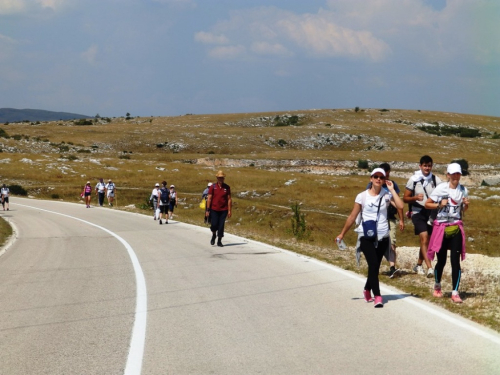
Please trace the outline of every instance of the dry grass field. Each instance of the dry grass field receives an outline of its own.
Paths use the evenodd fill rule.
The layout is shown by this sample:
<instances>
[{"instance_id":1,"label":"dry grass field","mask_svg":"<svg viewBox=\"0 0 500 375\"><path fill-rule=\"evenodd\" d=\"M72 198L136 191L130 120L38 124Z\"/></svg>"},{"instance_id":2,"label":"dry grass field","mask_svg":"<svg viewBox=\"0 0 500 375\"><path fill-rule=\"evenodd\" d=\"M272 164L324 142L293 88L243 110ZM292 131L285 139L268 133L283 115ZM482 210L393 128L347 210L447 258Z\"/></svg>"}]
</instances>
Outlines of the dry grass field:
<instances>
[{"instance_id":1,"label":"dry grass field","mask_svg":"<svg viewBox=\"0 0 500 375\"><path fill-rule=\"evenodd\" d=\"M147 199L155 183L164 179L177 187L180 203L175 213L178 220L202 225L202 212L198 207L202 191L218 169L223 169L227 175L226 181L232 188L234 207L233 217L227 222L227 231L294 250L357 271L351 252L340 252L334 248L334 241L353 205L355 195L364 189L368 180L368 171L358 167L358 161L368 161L370 166L388 161L392 166L391 176L403 190L407 180L418 167L418 161L423 154L431 154L435 163L434 172L444 179L446 166L451 160L463 159L468 162L470 175L461 180L469 188L472 204L465 217L468 241L467 246L470 253L500 257L500 247L496 219L500 203L500 186L481 186L484 178L500 175L499 132L500 118L440 112L376 109L325 109L284 112L213 115L188 115L173 117L150 117L99 119L91 125L78 125L71 121L32 123L23 122L0 125L1 182L22 187L30 197L79 202L81 189L88 179L95 185L98 178L112 178L117 186L118 209L134 210L148 214ZM487 311L492 305L496 314L500 293L497 276L479 276L476 272L474 278L482 282L464 281L466 301L457 311L500 331L499 316L490 316ZM410 273L411 264L406 264L408 275L388 283L427 299L431 283ZM300 212L305 215L307 232L298 240L291 230L292 211L291 205L299 203ZM406 230L397 237L399 246L417 246L412 224L408 221ZM434 135L421 129L444 129L453 134ZM465 129L476 132L479 137L461 137L456 135ZM355 237L351 230L345 241L354 246Z\"/></svg>"}]
</instances>

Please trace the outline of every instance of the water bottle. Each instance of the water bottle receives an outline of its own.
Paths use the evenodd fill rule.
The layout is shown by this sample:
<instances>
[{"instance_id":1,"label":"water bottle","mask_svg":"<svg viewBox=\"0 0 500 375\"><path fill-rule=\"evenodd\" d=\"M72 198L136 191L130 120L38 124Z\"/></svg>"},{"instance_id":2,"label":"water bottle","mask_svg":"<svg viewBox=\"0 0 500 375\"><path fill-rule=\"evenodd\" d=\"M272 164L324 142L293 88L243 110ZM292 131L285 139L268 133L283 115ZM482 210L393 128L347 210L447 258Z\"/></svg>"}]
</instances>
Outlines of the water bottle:
<instances>
[{"instance_id":1,"label":"water bottle","mask_svg":"<svg viewBox=\"0 0 500 375\"><path fill-rule=\"evenodd\" d=\"M339 250L343 250L342 251L347 249L347 246L343 239L337 238L336 237L336 242Z\"/></svg>"}]
</instances>

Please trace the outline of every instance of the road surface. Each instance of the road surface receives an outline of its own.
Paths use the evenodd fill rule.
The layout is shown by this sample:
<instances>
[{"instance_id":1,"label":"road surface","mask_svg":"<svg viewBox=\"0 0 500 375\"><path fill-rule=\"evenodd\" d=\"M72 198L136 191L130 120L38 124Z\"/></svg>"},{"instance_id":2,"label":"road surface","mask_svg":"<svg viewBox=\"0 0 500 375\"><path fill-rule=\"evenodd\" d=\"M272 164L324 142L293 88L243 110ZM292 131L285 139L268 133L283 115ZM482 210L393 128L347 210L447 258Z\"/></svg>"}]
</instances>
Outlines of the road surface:
<instances>
[{"instance_id":1,"label":"road surface","mask_svg":"<svg viewBox=\"0 0 500 375\"><path fill-rule=\"evenodd\" d=\"M361 298L364 278L318 261L270 246L227 234L222 248L210 245L209 229L176 222L161 226L150 217L106 208L87 208L82 204L23 199L14 197L10 209L1 215L15 227L15 238L0 258L0 374L378 374L500 374L500 335L414 297L383 287L384 309L376 309Z\"/></svg>"}]
</instances>

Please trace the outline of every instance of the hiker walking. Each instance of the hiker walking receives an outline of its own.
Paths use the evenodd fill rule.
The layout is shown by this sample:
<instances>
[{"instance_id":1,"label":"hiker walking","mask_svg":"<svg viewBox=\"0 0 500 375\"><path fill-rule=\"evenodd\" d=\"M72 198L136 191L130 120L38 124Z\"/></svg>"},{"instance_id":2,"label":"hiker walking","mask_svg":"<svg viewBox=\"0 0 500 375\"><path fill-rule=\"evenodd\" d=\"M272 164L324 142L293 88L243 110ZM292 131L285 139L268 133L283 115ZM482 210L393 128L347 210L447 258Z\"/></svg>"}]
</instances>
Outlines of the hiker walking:
<instances>
[{"instance_id":1,"label":"hiker walking","mask_svg":"<svg viewBox=\"0 0 500 375\"><path fill-rule=\"evenodd\" d=\"M370 179L371 187L356 196L354 207L349 215L341 232L336 238L337 242L341 242L344 236L355 222L359 213L361 222L358 228L363 232L359 238L359 246L360 250L364 255L368 265L368 271L367 280L363 291L363 295L366 302L374 302L374 307L378 308L383 307L383 300L380 291L379 280L378 276L381 262L384 255L388 250L390 245L389 230L389 226L387 218L387 211L391 201L395 203L397 209L402 209L404 205L402 201L394 189L393 183L386 179L385 171L381 168L375 168L371 173ZM381 188L385 181L388 190ZM373 290L373 298L371 294Z\"/></svg>"},{"instance_id":2,"label":"hiker walking","mask_svg":"<svg viewBox=\"0 0 500 375\"><path fill-rule=\"evenodd\" d=\"M10 189L6 186L5 182L2 186L2 187L0 190L2 206L4 211L7 210L8 212L9 208L9 201Z\"/></svg>"},{"instance_id":3,"label":"hiker walking","mask_svg":"<svg viewBox=\"0 0 500 375\"><path fill-rule=\"evenodd\" d=\"M114 183L113 183L111 179L109 179L108 182L105 187L106 191L106 195L108 200L108 205L112 207L113 206L113 202L115 198L116 191L116 187Z\"/></svg>"},{"instance_id":4,"label":"hiker walking","mask_svg":"<svg viewBox=\"0 0 500 375\"><path fill-rule=\"evenodd\" d=\"M169 199L168 218L171 219L173 218L173 212L175 207L177 207L177 200L178 198L176 190L174 185L170 185Z\"/></svg>"},{"instance_id":5,"label":"hiker walking","mask_svg":"<svg viewBox=\"0 0 500 375\"><path fill-rule=\"evenodd\" d=\"M420 158L419 170L415 172L413 176L408 180L403 198L404 202L409 204L409 213L414 226L414 233L419 236L420 244L420 249L417 264L413 269L417 274L425 275L422 265L425 260L427 268L427 277L432 279L434 272L431 262L427 256L427 252L430 235L432 232L432 225L430 218L432 212L424 207L426 201L436 186L442 182L439 178L432 173L433 161L430 156L425 155Z\"/></svg>"},{"instance_id":6,"label":"hiker walking","mask_svg":"<svg viewBox=\"0 0 500 375\"><path fill-rule=\"evenodd\" d=\"M450 260L452 272L452 287L451 300L455 303L463 303L458 291L461 278L461 269L460 262L464 260L466 252L465 245L465 234L462 220L463 214L469 207L468 191L464 186L460 184L460 180L462 173L461 166L457 163L450 163L447 168L447 175L448 181L440 184L433 191L425 203L426 209L437 209L437 214L436 218L433 222L433 229L428 248L428 257L433 261L435 253L437 257L437 262L434 272L435 281L433 293L433 296L439 298L443 297L441 285L441 280L443 272L447 259L447 250L450 249Z\"/></svg>"},{"instance_id":7,"label":"hiker walking","mask_svg":"<svg viewBox=\"0 0 500 375\"><path fill-rule=\"evenodd\" d=\"M85 200L86 208L90 208L91 198L92 193L92 189L90 181L87 181L87 182L83 189L82 195L83 195Z\"/></svg>"},{"instance_id":8,"label":"hiker walking","mask_svg":"<svg viewBox=\"0 0 500 375\"><path fill-rule=\"evenodd\" d=\"M162 186L158 191L159 213L158 220L159 218L159 225L163 224L162 219L162 214L164 214L165 220L165 224L168 224L168 219L169 197L169 189L165 186L167 186L167 182L163 180L161 184Z\"/></svg>"},{"instance_id":9,"label":"hiker walking","mask_svg":"<svg viewBox=\"0 0 500 375\"><path fill-rule=\"evenodd\" d=\"M103 181L103 178L100 178L98 183L96 184L95 189L95 193L98 197L98 203L100 207L102 207L104 203L104 199L105 195L106 185Z\"/></svg>"},{"instance_id":10,"label":"hiker walking","mask_svg":"<svg viewBox=\"0 0 500 375\"><path fill-rule=\"evenodd\" d=\"M158 192L160 185L159 183L156 183L154 188L153 189L149 199L153 208L153 217L155 221L159 215L157 215L158 201Z\"/></svg>"},{"instance_id":11,"label":"hiker walking","mask_svg":"<svg viewBox=\"0 0 500 375\"><path fill-rule=\"evenodd\" d=\"M208 219L210 215L210 220L212 235L210 243L214 246L216 237L217 237L217 246L224 247L221 241L224 235L224 229L226 218L230 218L232 215L232 202L230 186L224 182L226 176L220 169L215 176L218 182L210 186L207 198L207 206L205 215Z\"/></svg>"},{"instance_id":12,"label":"hiker walking","mask_svg":"<svg viewBox=\"0 0 500 375\"><path fill-rule=\"evenodd\" d=\"M402 232L404 229L404 219L403 208L397 209L394 201L391 201L388 207L387 218L389 222L390 236L390 250L388 258L390 267L389 273L389 277L392 278L396 276L400 273L400 269L396 265L397 258L396 245L396 233L398 228ZM386 172L386 181L390 180L395 188L394 189L399 198L400 193L400 189L398 185L395 181L390 179L391 167L389 163L383 163L378 166ZM389 195L391 195L385 182L382 187L388 191Z\"/></svg>"},{"instance_id":13,"label":"hiker walking","mask_svg":"<svg viewBox=\"0 0 500 375\"><path fill-rule=\"evenodd\" d=\"M208 205L206 204L205 204L206 210L205 208L204 217L204 223L210 225L210 213L208 209ZM212 186L212 182L209 182L207 186L204 190L202 194L202 199L205 199L205 203L207 199L208 198L208 194L210 186ZM206 213L208 210L209 214L207 216Z\"/></svg>"}]
</instances>

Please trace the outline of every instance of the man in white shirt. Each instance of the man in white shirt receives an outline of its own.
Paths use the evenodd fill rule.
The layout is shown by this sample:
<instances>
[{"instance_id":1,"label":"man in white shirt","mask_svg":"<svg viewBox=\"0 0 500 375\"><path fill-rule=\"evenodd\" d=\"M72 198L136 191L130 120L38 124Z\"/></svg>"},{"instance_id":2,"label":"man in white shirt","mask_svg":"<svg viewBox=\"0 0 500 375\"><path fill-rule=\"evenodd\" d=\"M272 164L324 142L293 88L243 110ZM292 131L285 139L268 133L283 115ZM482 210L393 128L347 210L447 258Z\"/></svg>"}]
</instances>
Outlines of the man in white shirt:
<instances>
[{"instance_id":1,"label":"man in white shirt","mask_svg":"<svg viewBox=\"0 0 500 375\"><path fill-rule=\"evenodd\" d=\"M113 183L111 179L109 179L108 182L105 187L109 206L113 206L113 202L115 198L116 191L116 187L114 183Z\"/></svg>"}]
</instances>

